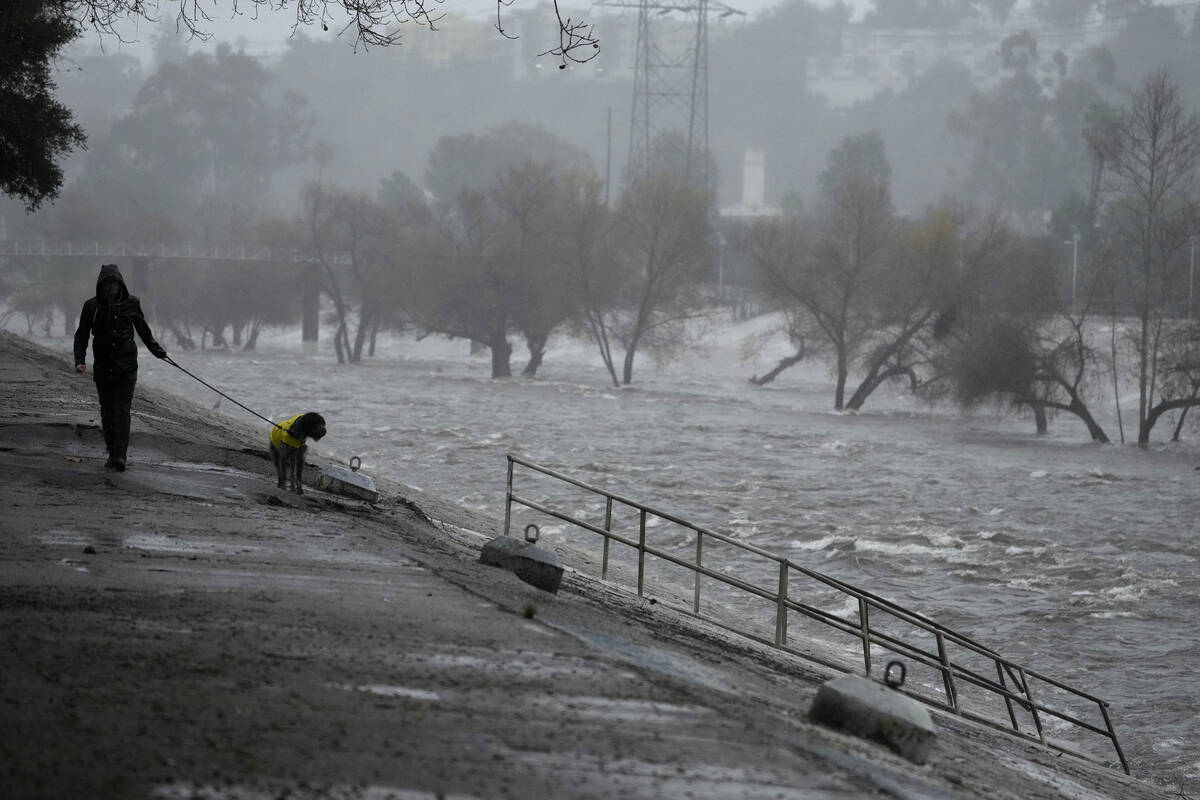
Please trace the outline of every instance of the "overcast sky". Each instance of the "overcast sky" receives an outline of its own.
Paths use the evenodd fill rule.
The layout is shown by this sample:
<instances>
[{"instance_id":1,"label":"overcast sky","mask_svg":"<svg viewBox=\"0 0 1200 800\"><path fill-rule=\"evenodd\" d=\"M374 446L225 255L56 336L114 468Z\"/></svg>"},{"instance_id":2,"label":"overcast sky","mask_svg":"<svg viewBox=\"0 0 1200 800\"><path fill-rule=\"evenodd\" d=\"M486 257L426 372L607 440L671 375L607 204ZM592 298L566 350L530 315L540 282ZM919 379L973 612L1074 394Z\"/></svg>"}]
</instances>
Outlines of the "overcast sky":
<instances>
[{"instance_id":1,"label":"overcast sky","mask_svg":"<svg viewBox=\"0 0 1200 800\"><path fill-rule=\"evenodd\" d=\"M228 0L222 0L209 9L213 18L202 27L213 35L210 44L246 42L252 51L255 45L264 46L284 41L291 35L294 22L294 5L283 11L272 11L264 8L256 10L247 0L241 0L242 12L238 15L231 14ZM111 52L130 52L140 56L148 55L148 45L155 37L158 26L144 24L124 33L125 38L133 41L133 45L124 45L106 38L103 42L105 50ZM496 0L444 0L439 8L445 14L463 14L473 18L486 19L496 14ZM781 0L716 0L752 16L776 4ZM338 28L332 24L328 34L322 32L319 27L300 28L310 39L333 35ZM534 8L540 0L515 0L509 8ZM847 4L861 11L871 6L870 0L847 0ZM832 6L837 0L812 0L817 6ZM85 36L85 41L90 47L99 41L95 35ZM171 4L163 4L162 9L165 14Z\"/></svg>"}]
</instances>

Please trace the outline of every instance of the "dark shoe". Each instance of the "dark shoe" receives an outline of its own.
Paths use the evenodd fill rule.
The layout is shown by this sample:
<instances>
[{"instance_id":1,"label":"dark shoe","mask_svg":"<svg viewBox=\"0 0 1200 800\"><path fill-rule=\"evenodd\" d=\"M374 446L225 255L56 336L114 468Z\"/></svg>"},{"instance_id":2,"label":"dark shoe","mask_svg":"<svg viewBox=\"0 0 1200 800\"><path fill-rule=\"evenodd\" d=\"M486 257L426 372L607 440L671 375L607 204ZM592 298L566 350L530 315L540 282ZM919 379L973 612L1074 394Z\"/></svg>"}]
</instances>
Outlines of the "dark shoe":
<instances>
[{"instance_id":1,"label":"dark shoe","mask_svg":"<svg viewBox=\"0 0 1200 800\"><path fill-rule=\"evenodd\" d=\"M113 467L116 471L121 472L125 471L126 467L126 462L124 458L117 457L117 458L112 459Z\"/></svg>"},{"instance_id":2,"label":"dark shoe","mask_svg":"<svg viewBox=\"0 0 1200 800\"><path fill-rule=\"evenodd\" d=\"M110 456L105 463L104 466L105 469L116 469L116 464L115 460Z\"/></svg>"}]
</instances>

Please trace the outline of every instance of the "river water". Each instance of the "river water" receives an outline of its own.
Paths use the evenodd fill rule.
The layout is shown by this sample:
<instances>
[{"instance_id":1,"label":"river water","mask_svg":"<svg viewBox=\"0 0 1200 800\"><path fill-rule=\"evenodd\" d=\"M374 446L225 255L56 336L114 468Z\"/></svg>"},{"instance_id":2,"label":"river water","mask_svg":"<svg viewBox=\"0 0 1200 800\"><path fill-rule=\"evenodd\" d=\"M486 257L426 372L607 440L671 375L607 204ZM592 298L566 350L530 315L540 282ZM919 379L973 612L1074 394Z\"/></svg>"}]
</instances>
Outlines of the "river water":
<instances>
[{"instance_id":1,"label":"river water","mask_svg":"<svg viewBox=\"0 0 1200 800\"><path fill-rule=\"evenodd\" d=\"M273 420L316 409L328 418L330 433L317 448L321 457L344 461L357 454L366 469L503 519L506 453L513 453L765 549L923 613L1016 661L1109 701L1113 723L1136 776L1200 792L1200 697L1194 673L1200 662L1200 427L1189 427L1190 445L1092 445L1082 425L1065 416L1053 420L1049 436L1036 437L1030 418L991 411L970 414L922 405L899 388L881 390L859 414L833 414L830 378L819 367L794 368L764 389L748 384L748 375L771 368L781 345L743 362L744 342L765 325L760 321L719 326L706 350L660 368L642 359L632 389L613 389L598 359L582 344L562 340L551 347L538 379L490 380L488 354L469 356L465 341L386 339L368 364L338 366L328 344L306 354L295 331L275 332L253 353L213 351L173 354L182 365ZM143 357L142 380L213 406L217 396L164 363ZM736 573L741 567L734 552L706 552L705 563ZM691 547L687 535L662 529L663 546ZM225 400L216 412L254 419ZM595 515L600 504L582 502L572 513ZM545 525L546 536L569 536L565 525ZM1116 418L1101 411L1101 421L1116 439ZM1090 750L1115 762L1111 747ZM594 533L577 540L597 547Z\"/></svg>"}]
</instances>

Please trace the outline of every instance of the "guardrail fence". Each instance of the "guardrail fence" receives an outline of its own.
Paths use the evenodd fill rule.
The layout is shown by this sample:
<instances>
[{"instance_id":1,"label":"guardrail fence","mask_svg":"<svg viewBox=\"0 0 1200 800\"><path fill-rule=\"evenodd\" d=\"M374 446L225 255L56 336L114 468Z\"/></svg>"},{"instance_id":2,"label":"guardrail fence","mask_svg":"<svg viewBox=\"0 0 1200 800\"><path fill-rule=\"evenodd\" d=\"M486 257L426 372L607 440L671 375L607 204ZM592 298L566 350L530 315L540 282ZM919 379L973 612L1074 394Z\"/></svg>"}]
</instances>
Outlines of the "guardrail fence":
<instances>
[{"instance_id":1,"label":"guardrail fence","mask_svg":"<svg viewBox=\"0 0 1200 800\"><path fill-rule=\"evenodd\" d=\"M509 454L504 534L509 534L515 504L601 536L599 578L636 584L637 596L645 596L648 584L654 583L656 598L670 602L673 607L740 635L840 671L862 670L868 678L894 654L911 660L904 692L928 705L1086 760L1111 765L1111 760L1079 749L1107 739L1126 775L1131 772L1113 728L1106 701L1009 660L971 638L872 593L797 564L791 560L515 456ZM741 614L735 619L711 596L731 591L739 607L757 608L759 613ZM513 478L519 468L539 494L517 494ZM843 637L823 647L831 631ZM679 591L691 583L691 601Z\"/></svg>"}]
</instances>

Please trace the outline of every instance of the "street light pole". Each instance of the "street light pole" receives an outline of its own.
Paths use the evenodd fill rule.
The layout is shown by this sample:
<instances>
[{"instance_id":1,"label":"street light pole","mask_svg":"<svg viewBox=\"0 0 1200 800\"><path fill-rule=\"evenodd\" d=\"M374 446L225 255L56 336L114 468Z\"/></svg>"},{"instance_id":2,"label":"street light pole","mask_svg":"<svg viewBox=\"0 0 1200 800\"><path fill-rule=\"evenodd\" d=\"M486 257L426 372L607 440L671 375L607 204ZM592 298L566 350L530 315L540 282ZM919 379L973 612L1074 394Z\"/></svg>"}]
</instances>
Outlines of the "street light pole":
<instances>
[{"instance_id":1,"label":"street light pole","mask_svg":"<svg viewBox=\"0 0 1200 800\"><path fill-rule=\"evenodd\" d=\"M1188 308L1188 318L1191 319L1193 315L1193 299L1194 277L1195 254L1196 242L1196 235L1194 234L1189 238L1190 250L1189 277Z\"/></svg>"},{"instance_id":2,"label":"street light pole","mask_svg":"<svg viewBox=\"0 0 1200 800\"><path fill-rule=\"evenodd\" d=\"M1078 247L1080 236L1077 229L1073 231L1071 240L1064 241L1064 245L1071 245L1073 249L1071 281L1071 313L1075 314L1076 304L1077 268L1078 262Z\"/></svg>"},{"instance_id":3,"label":"street light pole","mask_svg":"<svg viewBox=\"0 0 1200 800\"><path fill-rule=\"evenodd\" d=\"M724 300L724 274L726 239L719 231L717 234L717 241L719 250L718 269L718 299Z\"/></svg>"}]
</instances>

